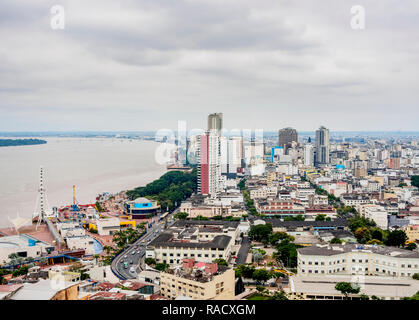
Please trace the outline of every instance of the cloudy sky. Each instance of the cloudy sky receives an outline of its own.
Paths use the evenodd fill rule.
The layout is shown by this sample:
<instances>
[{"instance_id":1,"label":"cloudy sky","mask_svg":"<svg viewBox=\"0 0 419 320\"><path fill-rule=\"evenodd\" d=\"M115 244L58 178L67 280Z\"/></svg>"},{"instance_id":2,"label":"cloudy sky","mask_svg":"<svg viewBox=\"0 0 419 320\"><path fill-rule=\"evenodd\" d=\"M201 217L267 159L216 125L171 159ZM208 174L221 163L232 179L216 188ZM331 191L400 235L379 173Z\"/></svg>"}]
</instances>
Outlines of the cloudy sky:
<instances>
[{"instance_id":1,"label":"cloudy sky","mask_svg":"<svg viewBox=\"0 0 419 320\"><path fill-rule=\"evenodd\" d=\"M176 128L178 120L186 120L189 128L205 127L207 113L223 111L225 128L253 128L276 129L288 126L311 131L323 124L333 130L419 130L419 0L325 0L319 1L303 0L70 0L0 0L0 131L95 130L156 130L162 128ZM54 30L51 26L51 6L59 4L65 9L65 30ZM365 7L365 30L351 29L351 8L354 4Z\"/></svg>"}]
</instances>

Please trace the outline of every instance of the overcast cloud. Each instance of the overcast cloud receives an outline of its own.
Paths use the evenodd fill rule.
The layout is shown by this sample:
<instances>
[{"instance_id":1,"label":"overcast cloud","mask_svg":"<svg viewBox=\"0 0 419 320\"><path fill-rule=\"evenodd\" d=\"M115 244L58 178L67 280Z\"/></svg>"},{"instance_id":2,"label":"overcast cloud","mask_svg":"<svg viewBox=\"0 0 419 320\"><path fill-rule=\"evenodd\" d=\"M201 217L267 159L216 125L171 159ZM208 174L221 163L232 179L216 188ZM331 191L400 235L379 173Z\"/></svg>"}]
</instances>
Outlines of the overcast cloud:
<instances>
[{"instance_id":1,"label":"overcast cloud","mask_svg":"<svg viewBox=\"0 0 419 320\"><path fill-rule=\"evenodd\" d=\"M354 2L345 0L172 0L87 0L51 1L36 0L1 0L0 5L0 131L67 130L156 130L160 128L176 128L178 120L186 120L189 128L205 127L207 113L223 111L226 128L253 128L276 129L291 125L299 130L314 130L322 124L333 130L419 130L419 0L362 0ZM351 15L350 10L353 5L363 5L366 11L366 30L352 30L350 26ZM64 31L50 28L51 7L58 4L65 8L66 24Z\"/></svg>"}]
</instances>

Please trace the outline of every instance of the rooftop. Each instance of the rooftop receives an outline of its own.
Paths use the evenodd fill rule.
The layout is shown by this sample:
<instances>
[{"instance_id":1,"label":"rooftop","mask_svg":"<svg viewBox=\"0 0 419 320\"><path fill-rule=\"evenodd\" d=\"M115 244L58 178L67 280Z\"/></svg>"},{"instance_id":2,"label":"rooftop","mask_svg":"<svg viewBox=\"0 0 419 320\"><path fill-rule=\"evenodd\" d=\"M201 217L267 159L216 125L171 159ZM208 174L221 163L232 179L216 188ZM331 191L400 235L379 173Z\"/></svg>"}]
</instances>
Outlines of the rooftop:
<instances>
[{"instance_id":1,"label":"rooftop","mask_svg":"<svg viewBox=\"0 0 419 320\"><path fill-rule=\"evenodd\" d=\"M184 247L195 248L212 248L225 249L231 241L231 237L224 235L218 235L214 237L212 241L202 242L190 242L186 240L179 240L175 239L173 233L164 232L152 241L148 246L153 247L158 247L162 246L171 247L181 247L186 248Z\"/></svg>"},{"instance_id":2,"label":"rooftop","mask_svg":"<svg viewBox=\"0 0 419 320\"><path fill-rule=\"evenodd\" d=\"M321 245L317 244L310 247L301 248L297 250L299 254L308 255L331 256L337 254L341 254L345 252L359 251L360 252L369 252L389 256L401 258L415 258L419 259L419 253L407 250L394 247L390 247L374 245L347 244L329 244Z\"/></svg>"},{"instance_id":3,"label":"rooftop","mask_svg":"<svg viewBox=\"0 0 419 320\"><path fill-rule=\"evenodd\" d=\"M370 276L362 276L359 280L362 284L359 286L361 287L360 294L365 294L369 296L374 295L380 297L391 297L400 298L414 295L419 289L419 281L405 279L401 280L384 277ZM299 275L290 278L290 286L292 292L322 295L341 295L335 288L336 283L341 282L357 282L356 276L339 275L315 276L304 277Z\"/></svg>"}]
</instances>

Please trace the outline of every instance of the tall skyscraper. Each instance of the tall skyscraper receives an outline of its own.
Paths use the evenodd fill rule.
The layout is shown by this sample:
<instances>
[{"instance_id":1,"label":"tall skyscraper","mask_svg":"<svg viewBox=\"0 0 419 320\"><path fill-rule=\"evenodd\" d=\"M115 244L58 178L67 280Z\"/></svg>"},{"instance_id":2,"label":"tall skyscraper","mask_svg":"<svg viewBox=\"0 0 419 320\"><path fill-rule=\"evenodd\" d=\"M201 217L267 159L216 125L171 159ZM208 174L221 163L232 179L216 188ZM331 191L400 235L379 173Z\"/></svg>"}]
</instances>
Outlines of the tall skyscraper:
<instances>
[{"instance_id":1,"label":"tall skyscraper","mask_svg":"<svg viewBox=\"0 0 419 320\"><path fill-rule=\"evenodd\" d=\"M319 164L326 164L330 163L330 149L329 134L329 130L327 129L323 126L321 126L316 132L316 165Z\"/></svg>"},{"instance_id":2,"label":"tall skyscraper","mask_svg":"<svg viewBox=\"0 0 419 320\"><path fill-rule=\"evenodd\" d=\"M284 148L284 152L286 153L287 149L291 145L293 141L298 142L298 135L296 130L292 128L288 127L283 129L279 130L278 137L278 146Z\"/></svg>"},{"instance_id":3,"label":"tall skyscraper","mask_svg":"<svg viewBox=\"0 0 419 320\"><path fill-rule=\"evenodd\" d=\"M303 154L304 161L304 165L309 166L313 166L314 164L314 146L311 144L309 143L304 145L304 156Z\"/></svg>"},{"instance_id":4,"label":"tall skyscraper","mask_svg":"<svg viewBox=\"0 0 419 320\"><path fill-rule=\"evenodd\" d=\"M198 144L197 153L197 171L198 193L205 195L216 196L220 189L221 166L220 163L220 139L219 135L213 132L207 132L203 135L198 136L197 140Z\"/></svg>"},{"instance_id":5,"label":"tall skyscraper","mask_svg":"<svg viewBox=\"0 0 419 320\"><path fill-rule=\"evenodd\" d=\"M220 139L220 155L221 169L221 173L223 174L227 174L228 172L228 167L229 161L228 157L229 153L228 142L228 138L224 136L221 136Z\"/></svg>"},{"instance_id":6,"label":"tall skyscraper","mask_svg":"<svg viewBox=\"0 0 419 320\"><path fill-rule=\"evenodd\" d=\"M215 131L219 134L217 135L221 135L221 131L223 126L223 114L221 113L214 113L208 115L208 131L212 132Z\"/></svg>"}]
</instances>

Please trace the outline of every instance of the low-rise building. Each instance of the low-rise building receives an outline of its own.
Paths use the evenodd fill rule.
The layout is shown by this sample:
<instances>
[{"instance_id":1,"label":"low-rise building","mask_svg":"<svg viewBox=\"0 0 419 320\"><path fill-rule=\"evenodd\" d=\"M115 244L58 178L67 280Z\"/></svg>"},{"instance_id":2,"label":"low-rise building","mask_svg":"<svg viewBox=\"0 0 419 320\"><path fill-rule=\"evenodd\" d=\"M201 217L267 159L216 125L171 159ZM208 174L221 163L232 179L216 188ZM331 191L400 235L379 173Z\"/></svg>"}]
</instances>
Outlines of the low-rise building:
<instances>
[{"instance_id":1,"label":"low-rise building","mask_svg":"<svg viewBox=\"0 0 419 320\"><path fill-rule=\"evenodd\" d=\"M335 244L319 244L309 247L297 249L298 255L298 274L305 275L317 275L344 274L352 275L356 274L386 276L396 278L408 278L419 272L419 253L393 247L389 247L373 245L345 244L341 245Z\"/></svg>"},{"instance_id":2,"label":"low-rise building","mask_svg":"<svg viewBox=\"0 0 419 320\"><path fill-rule=\"evenodd\" d=\"M129 201L125 203L125 209L127 214L131 215L132 219L144 219L150 216L155 216L160 209L160 205L157 204L157 201L148 199L143 197L140 197L132 201Z\"/></svg>"},{"instance_id":3,"label":"low-rise building","mask_svg":"<svg viewBox=\"0 0 419 320\"><path fill-rule=\"evenodd\" d=\"M72 237L67 237L65 240L68 248L71 250L81 249L85 250L85 254L87 255L91 255L95 254L95 241L92 237L88 236L70 236Z\"/></svg>"},{"instance_id":4,"label":"low-rise building","mask_svg":"<svg viewBox=\"0 0 419 320\"><path fill-rule=\"evenodd\" d=\"M100 235L112 235L116 232L120 231L120 221L119 219L115 217L115 218L96 219L96 224L99 236Z\"/></svg>"},{"instance_id":5,"label":"low-rise building","mask_svg":"<svg viewBox=\"0 0 419 320\"><path fill-rule=\"evenodd\" d=\"M161 280L160 285L161 295L171 299L175 299L180 296L187 297L196 300L233 300L235 295L235 281L234 269L220 266L214 263L205 263L201 262L195 263L195 259L184 259L182 265L175 268L171 268L167 271L161 273Z\"/></svg>"},{"instance_id":6,"label":"low-rise building","mask_svg":"<svg viewBox=\"0 0 419 320\"><path fill-rule=\"evenodd\" d=\"M354 206L354 207L361 204L365 204L370 202L370 200L369 198L362 195L349 195L345 194L347 195L342 195L341 198L342 203L346 206Z\"/></svg>"},{"instance_id":7,"label":"low-rise building","mask_svg":"<svg viewBox=\"0 0 419 320\"><path fill-rule=\"evenodd\" d=\"M402 227L402 229L406 234L408 238L407 242L413 242L411 243L419 242L419 225L409 225Z\"/></svg>"},{"instance_id":8,"label":"low-rise building","mask_svg":"<svg viewBox=\"0 0 419 320\"><path fill-rule=\"evenodd\" d=\"M54 245L49 244L45 242L39 240L33 237L28 235L23 234L19 235L8 236L0 238L0 261L9 261L9 255L13 254L17 254L18 256L23 258L30 257L34 258L40 256L43 252L44 254L54 250Z\"/></svg>"},{"instance_id":9,"label":"low-rise building","mask_svg":"<svg viewBox=\"0 0 419 320\"><path fill-rule=\"evenodd\" d=\"M360 204L356 206L358 212L359 212L360 216L371 220L375 222L379 228L386 230L388 229L388 213L385 209L385 208L379 205L371 204Z\"/></svg>"},{"instance_id":10,"label":"low-rise building","mask_svg":"<svg viewBox=\"0 0 419 320\"><path fill-rule=\"evenodd\" d=\"M195 218L199 216L208 218L212 218L218 216L225 217L232 216L232 207L229 205L226 206L222 205L203 205L195 206L190 202L182 202L182 203L179 209L180 212L184 212L188 214L188 218Z\"/></svg>"},{"instance_id":11,"label":"low-rise building","mask_svg":"<svg viewBox=\"0 0 419 320\"><path fill-rule=\"evenodd\" d=\"M146 252L146 257L153 258L159 263L165 263L171 265L175 265L181 263L183 258L194 258L203 262L210 263L216 259L224 259L228 261L231 255L231 249L239 237L239 230L238 226L239 222L229 221L198 221L194 220L188 221L183 220L176 222L174 226L170 228L165 232L161 234L147 245Z\"/></svg>"},{"instance_id":12,"label":"low-rise building","mask_svg":"<svg viewBox=\"0 0 419 320\"><path fill-rule=\"evenodd\" d=\"M360 300L362 295L366 295L370 297L374 296L380 299L389 300L400 300L406 297L410 297L419 291L419 284L417 280L409 279L394 279L386 277L368 276L363 276L359 277L344 275L331 275L325 276L319 275L307 276L299 275L290 277L290 286L284 290L289 294L289 299L318 300L342 300L347 298L342 293L335 289L336 284L340 282L349 282L354 286L358 286L361 291L357 294L349 294L347 299L354 300Z\"/></svg>"}]
</instances>

